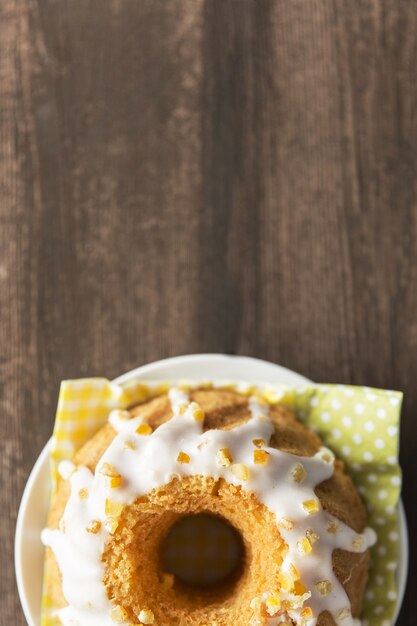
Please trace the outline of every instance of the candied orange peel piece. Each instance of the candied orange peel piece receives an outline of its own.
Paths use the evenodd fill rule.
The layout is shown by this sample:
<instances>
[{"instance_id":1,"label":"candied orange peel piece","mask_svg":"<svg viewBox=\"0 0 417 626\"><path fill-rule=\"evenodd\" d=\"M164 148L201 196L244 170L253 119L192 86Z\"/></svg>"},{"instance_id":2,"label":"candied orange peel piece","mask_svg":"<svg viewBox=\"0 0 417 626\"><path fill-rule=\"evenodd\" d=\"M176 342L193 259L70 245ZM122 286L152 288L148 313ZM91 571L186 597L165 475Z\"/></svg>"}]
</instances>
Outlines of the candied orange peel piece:
<instances>
[{"instance_id":1,"label":"candied orange peel piece","mask_svg":"<svg viewBox=\"0 0 417 626\"><path fill-rule=\"evenodd\" d=\"M119 502L117 502L107 498L105 502L105 514L111 516L119 516L121 513L123 509L123 504Z\"/></svg>"},{"instance_id":2,"label":"candied orange peel piece","mask_svg":"<svg viewBox=\"0 0 417 626\"><path fill-rule=\"evenodd\" d=\"M196 422L202 422L204 419L205 415L204 411L200 406L199 404L195 402L191 402L189 405L188 409L190 413Z\"/></svg>"},{"instance_id":3,"label":"candied orange peel piece","mask_svg":"<svg viewBox=\"0 0 417 626\"><path fill-rule=\"evenodd\" d=\"M266 610L269 615L272 616L276 615L281 608L281 599L279 594L275 593L267 597L265 602L266 606Z\"/></svg>"},{"instance_id":4,"label":"candied orange peel piece","mask_svg":"<svg viewBox=\"0 0 417 626\"><path fill-rule=\"evenodd\" d=\"M294 521L287 518L281 518L277 520L277 525L285 530L290 531L294 529L295 527L295 523Z\"/></svg>"},{"instance_id":5,"label":"candied orange peel piece","mask_svg":"<svg viewBox=\"0 0 417 626\"><path fill-rule=\"evenodd\" d=\"M310 499L305 501L302 503L303 508L308 515L313 515L317 513L320 509L318 500L314 499Z\"/></svg>"},{"instance_id":6,"label":"candied orange peel piece","mask_svg":"<svg viewBox=\"0 0 417 626\"><path fill-rule=\"evenodd\" d=\"M292 478L294 482L299 484L303 482L307 476L307 472L305 468L301 463L297 463L293 468L290 473Z\"/></svg>"},{"instance_id":7,"label":"candied orange peel piece","mask_svg":"<svg viewBox=\"0 0 417 626\"><path fill-rule=\"evenodd\" d=\"M308 590L300 580L296 580L294 584L292 592L296 595L302 596L307 593Z\"/></svg>"},{"instance_id":8,"label":"candied orange peel piece","mask_svg":"<svg viewBox=\"0 0 417 626\"><path fill-rule=\"evenodd\" d=\"M110 534L114 534L118 527L119 522L117 518L112 516L109 516L105 521L104 525Z\"/></svg>"},{"instance_id":9,"label":"candied orange peel piece","mask_svg":"<svg viewBox=\"0 0 417 626\"><path fill-rule=\"evenodd\" d=\"M328 596L332 590L332 585L331 581L327 580L323 580L316 583L316 588L319 594L324 597Z\"/></svg>"},{"instance_id":10,"label":"candied orange peel piece","mask_svg":"<svg viewBox=\"0 0 417 626\"><path fill-rule=\"evenodd\" d=\"M306 535L309 540L311 544L313 544L320 539L320 535L317 533L312 529L307 529L306 534Z\"/></svg>"},{"instance_id":11,"label":"candied orange peel piece","mask_svg":"<svg viewBox=\"0 0 417 626\"><path fill-rule=\"evenodd\" d=\"M186 453L182 451L181 450L178 454L176 461L182 464L186 464L190 463L190 456Z\"/></svg>"},{"instance_id":12,"label":"candied orange peel piece","mask_svg":"<svg viewBox=\"0 0 417 626\"><path fill-rule=\"evenodd\" d=\"M116 476L109 479L109 483L111 488L117 488L121 486L123 481L122 476L120 475Z\"/></svg>"},{"instance_id":13,"label":"candied orange peel piece","mask_svg":"<svg viewBox=\"0 0 417 626\"><path fill-rule=\"evenodd\" d=\"M264 450L254 450L253 455L253 459L255 464L259 464L264 465L268 463L270 458L270 457L269 453Z\"/></svg>"},{"instance_id":14,"label":"candied orange peel piece","mask_svg":"<svg viewBox=\"0 0 417 626\"><path fill-rule=\"evenodd\" d=\"M311 608L309 607L305 607L301 612L300 614L303 619L308 620L312 619L313 617L313 612Z\"/></svg>"},{"instance_id":15,"label":"candied orange peel piece","mask_svg":"<svg viewBox=\"0 0 417 626\"><path fill-rule=\"evenodd\" d=\"M289 592L293 589L295 583L300 577L300 576L296 568L291 563L287 571L281 571L279 575L279 580L282 590Z\"/></svg>"},{"instance_id":16,"label":"candied orange peel piece","mask_svg":"<svg viewBox=\"0 0 417 626\"><path fill-rule=\"evenodd\" d=\"M358 535L352 542L352 546L354 550L360 551L363 548L364 544L364 539L362 536Z\"/></svg>"},{"instance_id":17,"label":"candied orange peel piece","mask_svg":"<svg viewBox=\"0 0 417 626\"><path fill-rule=\"evenodd\" d=\"M111 612L111 619L115 622L121 624L125 622L128 617L128 613L124 607L118 605L114 607L113 608Z\"/></svg>"},{"instance_id":18,"label":"candied orange peel piece","mask_svg":"<svg viewBox=\"0 0 417 626\"><path fill-rule=\"evenodd\" d=\"M217 452L216 457L217 464L223 467L228 467L232 464L233 460L232 456L229 449L227 448L222 448Z\"/></svg>"},{"instance_id":19,"label":"candied orange peel piece","mask_svg":"<svg viewBox=\"0 0 417 626\"><path fill-rule=\"evenodd\" d=\"M102 525L100 521L96 520L94 520L88 523L86 530L88 530L86 531L92 534L97 534L100 530Z\"/></svg>"},{"instance_id":20,"label":"candied orange peel piece","mask_svg":"<svg viewBox=\"0 0 417 626\"><path fill-rule=\"evenodd\" d=\"M152 434L152 428L149 424L143 423L139 425L136 430L136 433L143 436L148 436Z\"/></svg>"},{"instance_id":21,"label":"candied orange peel piece","mask_svg":"<svg viewBox=\"0 0 417 626\"><path fill-rule=\"evenodd\" d=\"M249 480L250 474L249 470L247 466L243 464L233 464L231 467L231 471L234 476L240 480L245 481Z\"/></svg>"},{"instance_id":22,"label":"candied orange peel piece","mask_svg":"<svg viewBox=\"0 0 417 626\"><path fill-rule=\"evenodd\" d=\"M138 618L140 623L143 624L147 625L154 624L155 619L154 617L154 613L149 609L142 609L139 614Z\"/></svg>"},{"instance_id":23,"label":"candied orange peel piece","mask_svg":"<svg viewBox=\"0 0 417 626\"><path fill-rule=\"evenodd\" d=\"M337 521L333 520L329 520L327 524L326 529L327 533L331 534L335 534L338 532L339 528L339 524Z\"/></svg>"},{"instance_id":24,"label":"candied orange peel piece","mask_svg":"<svg viewBox=\"0 0 417 626\"><path fill-rule=\"evenodd\" d=\"M178 411L179 415L184 415L186 412L188 408L189 404L187 403L181 403L178 408Z\"/></svg>"},{"instance_id":25,"label":"candied orange peel piece","mask_svg":"<svg viewBox=\"0 0 417 626\"><path fill-rule=\"evenodd\" d=\"M297 544L297 548L300 553L300 554L307 555L311 553L312 551L312 546L308 538L304 537L298 541Z\"/></svg>"},{"instance_id":26,"label":"candied orange peel piece","mask_svg":"<svg viewBox=\"0 0 417 626\"><path fill-rule=\"evenodd\" d=\"M100 474L101 474L109 478L121 476L120 475L116 468L112 465L106 462L102 464L101 464L98 470Z\"/></svg>"}]
</instances>

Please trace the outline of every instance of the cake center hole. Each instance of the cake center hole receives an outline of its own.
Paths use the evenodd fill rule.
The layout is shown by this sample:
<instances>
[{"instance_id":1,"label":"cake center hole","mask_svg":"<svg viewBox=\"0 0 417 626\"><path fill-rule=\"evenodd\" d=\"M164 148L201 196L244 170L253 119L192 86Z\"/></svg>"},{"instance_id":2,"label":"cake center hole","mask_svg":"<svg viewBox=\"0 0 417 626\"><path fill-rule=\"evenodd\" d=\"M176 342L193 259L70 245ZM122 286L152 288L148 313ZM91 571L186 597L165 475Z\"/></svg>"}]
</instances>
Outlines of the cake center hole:
<instances>
[{"instance_id":1,"label":"cake center hole","mask_svg":"<svg viewBox=\"0 0 417 626\"><path fill-rule=\"evenodd\" d=\"M238 531L225 519L219 516L203 513L184 517L174 524L170 530L162 546L162 566L165 571L173 574L178 582L184 585L201 588L211 588L234 582L239 576L242 571L245 553L242 537Z\"/></svg>"}]
</instances>

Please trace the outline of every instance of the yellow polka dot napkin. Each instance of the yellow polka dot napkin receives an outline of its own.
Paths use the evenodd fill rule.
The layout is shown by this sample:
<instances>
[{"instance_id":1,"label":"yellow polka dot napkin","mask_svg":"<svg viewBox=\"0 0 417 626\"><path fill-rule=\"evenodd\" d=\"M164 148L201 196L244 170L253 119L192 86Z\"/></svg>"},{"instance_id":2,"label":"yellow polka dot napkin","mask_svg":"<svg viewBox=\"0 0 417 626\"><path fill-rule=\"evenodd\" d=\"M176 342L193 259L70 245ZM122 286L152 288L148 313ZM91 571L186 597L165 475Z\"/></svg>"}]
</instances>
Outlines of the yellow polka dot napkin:
<instances>
[{"instance_id":1,"label":"yellow polka dot napkin","mask_svg":"<svg viewBox=\"0 0 417 626\"><path fill-rule=\"evenodd\" d=\"M279 401L293 409L301 421L319 434L327 445L343 460L365 501L369 512L369 524L377 532L378 540L372 551L372 562L369 582L364 605L363 626L392 626L397 603L396 572L399 552L398 504L401 482L401 473L398 463L399 422L402 396L399 392L351 386L313 384L292 388L260 384L257 388L269 402ZM57 467L62 460L70 459L85 442L106 423L109 412L115 408L124 408L167 391L172 382L145 383L139 380L119 385L102 378L64 381L61 386L51 447L51 467L52 491L56 487L58 476ZM51 601L45 591L42 601L41 626L58 626ZM44 580L48 579L48 571L45 567Z\"/></svg>"}]
</instances>

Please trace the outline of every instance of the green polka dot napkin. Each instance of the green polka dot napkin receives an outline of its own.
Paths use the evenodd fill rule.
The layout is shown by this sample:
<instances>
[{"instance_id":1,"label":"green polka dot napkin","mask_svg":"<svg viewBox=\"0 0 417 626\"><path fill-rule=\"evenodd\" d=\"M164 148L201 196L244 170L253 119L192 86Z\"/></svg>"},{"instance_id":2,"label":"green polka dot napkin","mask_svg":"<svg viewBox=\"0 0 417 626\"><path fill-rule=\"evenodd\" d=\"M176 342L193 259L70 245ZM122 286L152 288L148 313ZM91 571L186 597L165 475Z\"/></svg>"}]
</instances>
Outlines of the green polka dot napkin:
<instances>
[{"instance_id":1,"label":"green polka dot napkin","mask_svg":"<svg viewBox=\"0 0 417 626\"><path fill-rule=\"evenodd\" d=\"M362 626L392 626L397 604L397 593L396 574L399 552L399 521L397 508L401 484L401 472L398 462L399 424L402 393L362 387L319 384L286 390L282 401L291 407L302 421L321 436L327 445L345 462L346 468L366 502L369 513L369 525L377 532L378 540L372 551L372 559L370 577L366 594Z\"/></svg>"}]
</instances>

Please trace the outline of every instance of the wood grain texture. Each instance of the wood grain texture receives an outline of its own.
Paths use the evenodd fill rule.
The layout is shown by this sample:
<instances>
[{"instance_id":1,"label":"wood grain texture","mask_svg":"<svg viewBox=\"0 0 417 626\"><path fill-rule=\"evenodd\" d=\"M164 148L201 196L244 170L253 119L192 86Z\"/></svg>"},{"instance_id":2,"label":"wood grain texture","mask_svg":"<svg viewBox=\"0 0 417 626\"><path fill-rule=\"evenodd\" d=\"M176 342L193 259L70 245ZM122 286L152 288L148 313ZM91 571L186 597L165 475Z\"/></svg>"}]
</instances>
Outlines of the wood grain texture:
<instances>
[{"instance_id":1,"label":"wood grain texture","mask_svg":"<svg viewBox=\"0 0 417 626\"><path fill-rule=\"evenodd\" d=\"M0 402L1 437L0 624L24 625L14 581L12 540L18 503L29 471L51 431L59 382L63 378L96 374L111 377L147 361L176 354L208 351L253 355L286 365L316 380L365 384L402 389L405 393L401 456L405 477L404 493L411 533L410 591L417 588L417 503L414 488L417 394L417 5L411 0L3 0L0 5ZM415 626L416 594L408 593L398 626Z\"/></svg>"}]
</instances>

